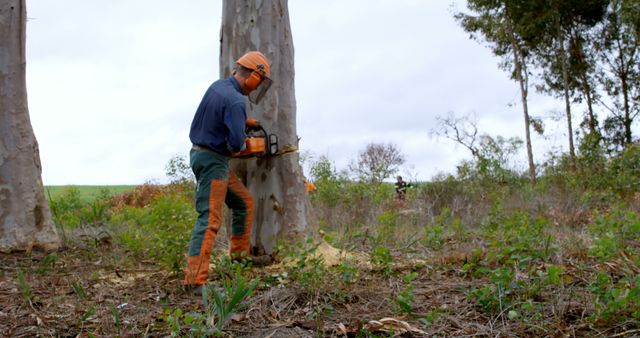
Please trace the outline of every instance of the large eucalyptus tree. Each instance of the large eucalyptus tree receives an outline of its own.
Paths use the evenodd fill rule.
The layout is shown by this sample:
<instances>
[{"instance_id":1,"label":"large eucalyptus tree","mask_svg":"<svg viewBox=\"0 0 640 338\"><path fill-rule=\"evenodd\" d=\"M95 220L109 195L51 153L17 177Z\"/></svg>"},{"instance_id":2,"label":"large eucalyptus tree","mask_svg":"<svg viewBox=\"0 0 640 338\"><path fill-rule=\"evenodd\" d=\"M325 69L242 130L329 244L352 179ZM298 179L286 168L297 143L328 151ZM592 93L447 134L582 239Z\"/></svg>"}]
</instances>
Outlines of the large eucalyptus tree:
<instances>
[{"instance_id":1,"label":"large eucalyptus tree","mask_svg":"<svg viewBox=\"0 0 640 338\"><path fill-rule=\"evenodd\" d=\"M293 150L297 149L299 139L296 131L296 106L294 80L294 50L290 25L287 0L224 0L223 5L223 12L220 40L221 44L220 59L221 75L228 76L234 66L235 60L249 50L259 50L271 61L271 77L274 83L264 99L257 106L249 103L248 115L259 120L269 133L278 135L280 150ZM238 160L233 166L239 177L243 179L254 198L256 207L252 235L252 250L254 254L273 253L277 240L291 242L306 236L311 218L309 199L305 189L298 151L290 151L280 156L245 160Z\"/></svg>"},{"instance_id":2,"label":"large eucalyptus tree","mask_svg":"<svg viewBox=\"0 0 640 338\"><path fill-rule=\"evenodd\" d=\"M0 251L4 252L28 250L35 248L50 250L59 248L60 240L50 214L49 207L44 195L38 146L30 121L27 101L25 72L26 68L25 47L26 15L25 0L0 0Z\"/></svg>"}]
</instances>

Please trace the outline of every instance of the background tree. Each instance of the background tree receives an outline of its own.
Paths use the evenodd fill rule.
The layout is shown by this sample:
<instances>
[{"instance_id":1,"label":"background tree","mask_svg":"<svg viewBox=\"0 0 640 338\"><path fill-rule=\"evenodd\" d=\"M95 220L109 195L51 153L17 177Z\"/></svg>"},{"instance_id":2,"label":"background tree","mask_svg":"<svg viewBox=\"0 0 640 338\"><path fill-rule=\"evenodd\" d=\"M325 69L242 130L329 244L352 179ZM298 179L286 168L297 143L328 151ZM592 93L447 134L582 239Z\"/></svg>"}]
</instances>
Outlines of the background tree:
<instances>
[{"instance_id":1,"label":"background tree","mask_svg":"<svg viewBox=\"0 0 640 338\"><path fill-rule=\"evenodd\" d=\"M528 173L533 186L536 181L536 175L530 134L531 120L528 109L529 74L528 69L530 62L530 53L520 31L514 16L521 2L516 0L467 0L467 7L473 14L457 13L456 18L467 32L471 33L471 37L478 40L483 39L488 42L494 54L502 58L501 68L510 71L512 79L516 80L519 85L525 125L525 138L529 168Z\"/></svg>"},{"instance_id":2,"label":"background tree","mask_svg":"<svg viewBox=\"0 0 640 338\"><path fill-rule=\"evenodd\" d=\"M404 156L398 148L393 143L369 143L364 150L360 151L356 162L350 164L350 170L360 177L360 178L373 183L379 184L385 179L397 173L400 167L405 161Z\"/></svg>"},{"instance_id":3,"label":"background tree","mask_svg":"<svg viewBox=\"0 0 640 338\"><path fill-rule=\"evenodd\" d=\"M0 251L30 250L35 247L47 250L58 249L60 241L50 214L49 207L44 195L38 146L30 121L27 102L25 73L26 67L25 49L26 9L25 0L0 0L0 7L0 216Z\"/></svg>"},{"instance_id":4,"label":"background tree","mask_svg":"<svg viewBox=\"0 0 640 338\"><path fill-rule=\"evenodd\" d=\"M638 25L638 15L637 2L628 0L612 0L609 6L604 20L598 30L598 34L601 38L596 44L595 48L602 66L599 78L601 84L613 104L609 109L612 115L605 120L605 130L608 134L609 142L618 150L633 142L632 125L640 110L640 66L638 62L638 46L639 42Z\"/></svg>"},{"instance_id":5,"label":"background tree","mask_svg":"<svg viewBox=\"0 0 640 338\"><path fill-rule=\"evenodd\" d=\"M585 90L589 108L590 124L593 133L595 128L592 108L590 101L589 83L587 82L580 86L580 74L584 82L588 80L583 73L589 70L580 63L572 67L571 58L569 54L572 50L582 55L578 49L569 47L573 42L579 42L572 39L581 39L581 31L586 30L598 23L603 17L608 0L531 0L514 7L514 18L523 38L534 54L541 71L541 75L543 82L538 88L543 91L564 99L569 149L569 158L571 167L575 170L575 153L571 103L576 101L577 95L581 87Z\"/></svg>"},{"instance_id":6,"label":"background tree","mask_svg":"<svg viewBox=\"0 0 640 338\"><path fill-rule=\"evenodd\" d=\"M521 139L514 137L506 139L500 136L494 137L487 134L479 134L475 118L470 115L457 116L451 112L445 117L437 117L438 125L431 131L432 135L445 137L465 147L472 153L473 161L463 161L457 168L459 177L463 179L474 179L492 184L497 183L501 184L509 182L519 176L513 162L523 143Z\"/></svg>"},{"instance_id":7,"label":"background tree","mask_svg":"<svg viewBox=\"0 0 640 338\"><path fill-rule=\"evenodd\" d=\"M258 50L264 53L271 62L271 77L275 83L259 105L249 105L248 115L259 120L269 133L274 133L278 135L281 148L298 148L298 139L296 128L296 106L294 84L294 52L288 10L287 0L262 1L258 0L236 1L224 0L221 33L220 71L222 76L229 76L237 58L250 50ZM277 239L294 240L305 235L311 219L309 200L303 182L303 175L298 152L290 152L282 156L247 160L241 160L233 166L239 177L243 178L256 202L256 208L252 236L253 253L272 253Z\"/></svg>"},{"instance_id":8,"label":"background tree","mask_svg":"<svg viewBox=\"0 0 640 338\"><path fill-rule=\"evenodd\" d=\"M474 116L466 115L460 117L456 116L453 112L449 112L446 117L436 116L436 128L431 130L431 135L447 138L463 146L469 150L474 158L478 158L480 155L480 151L477 143L479 138L478 134L477 123Z\"/></svg>"},{"instance_id":9,"label":"background tree","mask_svg":"<svg viewBox=\"0 0 640 338\"><path fill-rule=\"evenodd\" d=\"M575 98L576 103L585 102L587 106L587 115L581 124L587 126L589 134L593 135L596 143L600 143L601 134L600 134L598 118L595 109L595 103L600 99L600 94L597 90L596 78L596 71L597 67L593 45L595 37L593 30L587 30L579 25L570 31L569 44L569 60L571 73L576 75L579 88L582 94L582 100L578 97Z\"/></svg>"}]
</instances>

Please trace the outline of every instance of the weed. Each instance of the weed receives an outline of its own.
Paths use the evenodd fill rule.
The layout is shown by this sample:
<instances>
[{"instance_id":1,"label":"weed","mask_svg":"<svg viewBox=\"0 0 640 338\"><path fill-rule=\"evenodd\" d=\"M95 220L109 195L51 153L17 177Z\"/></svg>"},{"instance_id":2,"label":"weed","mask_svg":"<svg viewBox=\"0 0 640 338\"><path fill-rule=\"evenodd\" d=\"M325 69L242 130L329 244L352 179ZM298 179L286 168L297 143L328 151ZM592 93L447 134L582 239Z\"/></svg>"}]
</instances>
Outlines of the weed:
<instances>
[{"instance_id":1,"label":"weed","mask_svg":"<svg viewBox=\"0 0 640 338\"><path fill-rule=\"evenodd\" d=\"M515 274L512 269L502 267L489 272L490 284L477 288L472 289L469 294L470 297L483 307L486 311L494 313L500 312L511 305L511 295L517 295L521 288L519 284L514 279Z\"/></svg>"},{"instance_id":2,"label":"weed","mask_svg":"<svg viewBox=\"0 0 640 338\"><path fill-rule=\"evenodd\" d=\"M78 296L80 300L87 300L87 294L84 288L80 282L73 282L71 286L72 286L72 289L77 296Z\"/></svg>"},{"instance_id":3,"label":"weed","mask_svg":"<svg viewBox=\"0 0 640 338\"><path fill-rule=\"evenodd\" d=\"M33 294L31 288L31 287L28 282L25 273L21 270L20 269L17 273L18 286L21 293L24 301L27 305L31 303L33 298Z\"/></svg>"},{"instance_id":4,"label":"weed","mask_svg":"<svg viewBox=\"0 0 640 338\"><path fill-rule=\"evenodd\" d=\"M322 283L324 279L327 275L323 257L316 254L318 248L321 243L316 243L310 238L305 243L299 242L295 245L290 247L282 246L286 259L292 261L293 263L289 270L289 274L292 280L296 281L305 291L311 294L315 292Z\"/></svg>"},{"instance_id":5,"label":"weed","mask_svg":"<svg viewBox=\"0 0 640 338\"><path fill-rule=\"evenodd\" d=\"M36 273L40 274L44 274L48 273L51 269L55 269L57 261L58 261L60 257L54 252L48 254L42 259L40 267L35 270Z\"/></svg>"},{"instance_id":6,"label":"weed","mask_svg":"<svg viewBox=\"0 0 640 338\"><path fill-rule=\"evenodd\" d=\"M83 326L85 322L89 320L95 313L95 307L92 305L84 312L80 319L82 326Z\"/></svg>"},{"instance_id":7,"label":"weed","mask_svg":"<svg viewBox=\"0 0 640 338\"><path fill-rule=\"evenodd\" d=\"M351 284L357 280L359 275L357 266L343 260L336 268L336 270L340 279L343 283Z\"/></svg>"},{"instance_id":8,"label":"weed","mask_svg":"<svg viewBox=\"0 0 640 338\"><path fill-rule=\"evenodd\" d=\"M425 227L425 232L424 236L422 240L423 245L431 249L437 249L441 248L444 242L443 237L444 229L442 225L437 223Z\"/></svg>"},{"instance_id":9,"label":"weed","mask_svg":"<svg viewBox=\"0 0 640 338\"><path fill-rule=\"evenodd\" d=\"M441 226L442 228L447 230L448 235L459 240L466 240L469 236L469 232L465 228L460 218L456 216L450 208L445 207L441 212L436 218L434 223Z\"/></svg>"},{"instance_id":10,"label":"weed","mask_svg":"<svg viewBox=\"0 0 640 338\"><path fill-rule=\"evenodd\" d=\"M165 313L163 319L168 325L170 329L170 337L177 337L181 336L181 318L183 314L182 310L178 308L178 309L173 310L173 312L169 309L165 309Z\"/></svg>"},{"instance_id":11,"label":"weed","mask_svg":"<svg viewBox=\"0 0 640 338\"><path fill-rule=\"evenodd\" d=\"M590 287L591 291L596 297L596 302L595 304L596 310L592 318L593 320L606 321L618 320L620 318L627 318L640 319L640 276L622 278L616 282L608 275L600 271L596 276L595 280L591 282Z\"/></svg>"},{"instance_id":12,"label":"weed","mask_svg":"<svg viewBox=\"0 0 640 338\"><path fill-rule=\"evenodd\" d=\"M535 268L530 269L525 276L515 266L501 266L492 270L485 267L477 269L489 278L489 283L479 288L474 288L468 293L468 297L475 301L482 306L485 311L492 313L507 313L508 319L514 319L520 317L522 312L533 316L537 315L532 311L539 311L540 309L535 307L532 300L538 297L544 288L552 288L562 286L564 269L560 266L550 265L543 269Z\"/></svg>"},{"instance_id":13,"label":"weed","mask_svg":"<svg viewBox=\"0 0 640 338\"><path fill-rule=\"evenodd\" d=\"M114 320L114 323L116 327L119 332L121 331L121 319L119 314L116 308L112 305L110 305L110 311Z\"/></svg>"},{"instance_id":14,"label":"weed","mask_svg":"<svg viewBox=\"0 0 640 338\"><path fill-rule=\"evenodd\" d=\"M214 262L213 267L215 275L217 275L222 279L228 276L229 272L233 273L238 270L244 272L248 267L250 263L245 260L239 260L232 259L232 257L228 255L219 255L214 258Z\"/></svg>"},{"instance_id":15,"label":"weed","mask_svg":"<svg viewBox=\"0 0 640 338\"><path fill-rule=\"evenodd\" d=\"M243 309L244 305L243 303L246 298L251 295L258 284L260 280L256 279L250 282L248 277L242 275L241 269L237 269L234 278L224 278L221 287L206 285L203 289L202 297L203 305L207 312L214 316L215 327L220 332L230 319L233 314ZM210 293L211 299L209 297Z\"/></svg>"},{"instance_id":16,"label":"weed","mask_svg":"<svg viewBox=\"0 0 640 338\"><path fill-rule=\"evenodd\" d=\"M413 271L402 277L405 284L403 289L399 293L396 297L395 301L398 306L400 311L406 314L410 317L413 317L413 309L412 304L414 300L414 296L413 292L414 288L412 284L411 284L413 280L417 278L417 272Z\"/></svg>"},{"instance_id":17,"label":"weed","mask_svg":"<svg viewBox=\"0 0 640 338\"><path fill-rule=\"evenodd\" d=\"M383 272L385 276L391 276L393 272L392 263L393 259L391 255L390 250L386 247L382 245L377 245L370 254L371 262L379 269Z\"/></svg>"},{"instance_id":18,"label":"weed","mask_svg":"<svg viewBox=\"0 0 640 338\"><path fill-rule=\"evenodd\" d=\"M589 250L590 255L598 258L604 261L607 261L619 256L620 252L626 252L640 259L640 220L634 212L615 209L607 213L598 214L593 223L588 227L593 237L593 244Z\"/></svg>"},{"instance_id":19,"label":"weed","mask_svg":"<svg viewBox=\"0 0 640 338\"><path fill-rule=\"evenodd\" d=\"M377 217L377 234L376 243L388 243L392 240L395 240L397 230L399 214L396 211L390 210L384 212Z\"/></svg>"},{"instance_id":20,"label":"weed","mask_svg":"<svg viewBox=\"0 0 640 338\"><path fill-rule=\"evenodd\" d=\"M557 249L552 236L544 233L544 229L548 222L544 219L537 219L531 222L528 214L523 212L515 211L511 216L507 217L494 214L491 221L484 227L484 235L488 242L488 250L486 259L501 264L511 265L514 264L520 268L524 268L536 260L546 261L550 254Z\"/></svg>"},{"instance_id":21,"label":"weed","mask_svg":"<svg viewBox=\"0 0 640 338\"><path fill-rule=\"evenodd\" d=\"M177 308L172 311L169 309L165 309L164 316L161 318L168 324L170 332L170 337L183 337L182 328L183 324L190 327L188 336L193 337L203 337L216 336L219 332L207 326L207 318L205 314L198 312L183 313L181 309Z\"/></svg>"},{"instance_id":22,"label":"weed","mask_svg":"<svg viewBox=\"0 0 640 338\"><path fill-rule=\"evenodd\" d=\"M439 321L440 317L440 309L436 309L428 312L418 319L420 322L426 326L429 326L434 325Z\"/></svg>"}]
</instances>

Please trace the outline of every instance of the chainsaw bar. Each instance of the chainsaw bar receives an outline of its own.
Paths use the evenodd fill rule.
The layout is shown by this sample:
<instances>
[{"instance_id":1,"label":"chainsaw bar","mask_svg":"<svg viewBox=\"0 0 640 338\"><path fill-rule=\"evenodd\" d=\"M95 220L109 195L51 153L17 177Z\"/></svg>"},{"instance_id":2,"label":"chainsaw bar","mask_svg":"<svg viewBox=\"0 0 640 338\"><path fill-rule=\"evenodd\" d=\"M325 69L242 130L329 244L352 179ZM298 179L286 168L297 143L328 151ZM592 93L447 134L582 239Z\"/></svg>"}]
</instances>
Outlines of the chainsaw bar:
<instances>
[{"instance_id":1,"label":"chainsaw bar","mask_svg":"<svg viewBox=\"0 0 640 338\"><path fill-rule=\"evenodd\" d=\"M293 145L288 145L281 149L280 149L276 152L269 155L267 156L278 156L294 152L296 152L299 150L297 146Z\"/></svg>"}]
</instances>

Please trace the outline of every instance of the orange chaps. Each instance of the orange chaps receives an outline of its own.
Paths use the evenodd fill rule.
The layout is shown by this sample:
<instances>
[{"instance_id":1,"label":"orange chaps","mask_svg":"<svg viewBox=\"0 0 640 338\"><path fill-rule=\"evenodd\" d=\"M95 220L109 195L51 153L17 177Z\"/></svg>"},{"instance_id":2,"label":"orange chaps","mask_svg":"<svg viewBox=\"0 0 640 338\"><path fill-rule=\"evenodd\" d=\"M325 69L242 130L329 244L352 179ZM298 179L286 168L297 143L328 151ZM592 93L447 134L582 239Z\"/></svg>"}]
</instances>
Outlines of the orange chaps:
<instances>
[{"instance_id":1,"label":"orange chaps","mask_svg":"<svg viewBox=\"0 0 640 338\"><path fill-rule=\"evenodd\" d=\"M199 216L194 226L189 247L189 254L184 282L185 285L201 285L206 283L209 267L210 258L214 243L222 223L223 204L226 204L232 211L232 223L230 239L230 254L234 257L248 256L250 251L250 240L253 217L254 202L249 192L236 175L228 171L228 158L210 151L202 150L191 150L191 164L197 180L196 195L196 210Z\"/></svg>"}]
</instances>

